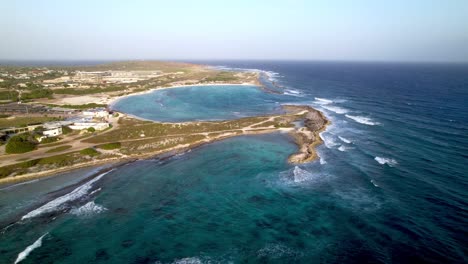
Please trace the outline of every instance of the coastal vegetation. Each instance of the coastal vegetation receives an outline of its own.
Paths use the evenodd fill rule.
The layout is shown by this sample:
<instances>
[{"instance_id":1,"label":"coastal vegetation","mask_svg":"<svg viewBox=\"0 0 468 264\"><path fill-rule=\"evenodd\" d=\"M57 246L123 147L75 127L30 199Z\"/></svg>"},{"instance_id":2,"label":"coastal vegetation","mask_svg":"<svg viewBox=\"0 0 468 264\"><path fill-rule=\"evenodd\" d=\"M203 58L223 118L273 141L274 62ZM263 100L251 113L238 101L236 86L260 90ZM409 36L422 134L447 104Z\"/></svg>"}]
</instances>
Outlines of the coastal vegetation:
<instances>
[{"instance_id":1,"label":"coastal vegetation","mask_svg":"<svg viewBox=\"0 0 468 264\"><path fill-rule=\"evenodd\" d=\"M87 148L80 151L81 156L82 155L93 156L95 156L100 154L101 153L92 148Z\"/></svg>"},{"instance_id":2,"label":"coastal vegetation","mask_svg":"<svg viewBox=\"0 0 468 264\"><path fill-rule=\"evenodd\" d=\"M58 138L43 138L41 143L37 142L42 129L25 133L7 142L6 153L21 153L32 152L14 159L4 156L0 161L6 161L7 166L0 167L0 176L12 180L21 175L41 175L71 168L101 163L115 162L142 158L163 153L175 153L207 143L239 135L249 135L281 131L290 133L301 150L289 159L294 163L299 163L316 158L315 145L319 143L318 132L326 126L323 115L310 107L294 106L286 106L284 114L272 116L257 116L225 121L217 121L166 123L138 120L122 113L113 115L117 122L103 131L97 131L92 128L81 131L73 131L68 127L62 127L64 138L57 143ZM255 72L242 72L222 71L193 64L149 62L127 62L85 67L64 67L53 69L54 76L43 77L44 75L26 80L7 79L0 88L0 100L31 100L51 110L56 107L79 110L108 106L104 103L114 97L165 87L198 84L259 84L259 74ZM124 71L155 70L156 74L147 79L140 79L132 83L121 82L117 83L98 82L90 83L67 83L57 84L54 80L43 84L42 81L51 77L77 81L71 77L78 71L113 71ZM55 117L29 115L27 110L23 116L7 115L0 117L0 127L16 127L42 123L62 119ZM29 109L35 103L28 103L21 106ZM65 111L62 115L71 115ZM60 111L56 116L62 116Z\"/></svg>"},{"instance_id":3,"label":"coastal vegetation","mask_svg":"<svg viewBox=\"0 0 468 264\"><path fill-rule=\"evenodd\" d=\"M22 133L24 134L20 134L16 135L9 139L5 147L5 152L9 154L15 154L28 152L33 150L36 148L36 144L33 143L31 139L31 135L28 133Z\"/></svg>"},{"instance_id":4,"label":"coastal vegetation","mask_svg":"<svg viewBox=\"0 0 468 264\"><path fill-rule=\"evenodd\" d=\"M67 104L63 105L49 104L45 104L51 107L57 107L71 109L75 109L82 110L95 108L102 107L107 107L107 105L106 104L88 103L89 104L73 105Z\"/></svg>"},{"instance_id":5,"label":"coastal vegetation","mask_svg":"<svg viewBox=\"0 0 468 264\"><path fill-rule=\"evenodd\" d=\"M60 152L71 148L73 146L69 145L64 145L62 146L56 147L48 150L44 153L47 153Z\"/></svg>"},{"instance_id":6,"label":"coastal vegetation","mask_svg":"<svg viewBox=\"0 0 468 264\"><path fill-rule=\"evenodd\" d=\"M121 147L121 143L119 142L114 142L110 143L99 145L97 147L104 150L108 150L119 149Z\"/></svg>"},{"instance_id":7,"label":"coastal vegetation","mask_svg":"<svg viewBox=\"0 0 468 264\"><path fill-rule=\"evenodd\" d=\"M1 118L0 119L0 128L17 127L24 127L28 125L40 124L40 123L63 120L61 119L63 118L54 117L50 117L43 115L45 116L12 116Z\"/></svg>"}]
</instances>

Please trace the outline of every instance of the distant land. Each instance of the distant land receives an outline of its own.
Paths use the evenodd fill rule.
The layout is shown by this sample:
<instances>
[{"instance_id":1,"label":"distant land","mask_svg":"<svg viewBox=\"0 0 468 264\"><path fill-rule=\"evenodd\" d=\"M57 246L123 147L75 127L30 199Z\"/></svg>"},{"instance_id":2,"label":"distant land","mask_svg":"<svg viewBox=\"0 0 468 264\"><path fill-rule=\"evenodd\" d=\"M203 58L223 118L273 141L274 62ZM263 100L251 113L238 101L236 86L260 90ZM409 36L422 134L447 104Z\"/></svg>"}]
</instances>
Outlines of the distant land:
<instances>
[{"instance_id":1,"label":"distant land","mask_svg":"<svg viewBox=\"0 0 468 264\"><path fill-rule=\"evenodd\" d=\"M107 163L121 163L165 153L177 153L199 145L238 135L260 134L281 131L290 133L299 147L298 153L292 155L288 160L293 163L300 163L310 161L316 158L315 146L322 143L318 133L324 130L328 121L322 113L308 106L283 106L282 114L248 117L225 121L200 121L172 123L164 123L145 120L112 109L112 103L129 95L144 94L155 90L188 86L218 85L220 90L225 85L252 85L271 93L277 93L282 88L274 83L264 84L263 79L264 72L258 71L240 71L228 70L197 64L177 62L143 61L127 61L84 66L80 65L27 66L0 66L0 110L2 114L0 118L0 183L12 183L50 175L76 168Z\"/></svg>"}]
</instances>

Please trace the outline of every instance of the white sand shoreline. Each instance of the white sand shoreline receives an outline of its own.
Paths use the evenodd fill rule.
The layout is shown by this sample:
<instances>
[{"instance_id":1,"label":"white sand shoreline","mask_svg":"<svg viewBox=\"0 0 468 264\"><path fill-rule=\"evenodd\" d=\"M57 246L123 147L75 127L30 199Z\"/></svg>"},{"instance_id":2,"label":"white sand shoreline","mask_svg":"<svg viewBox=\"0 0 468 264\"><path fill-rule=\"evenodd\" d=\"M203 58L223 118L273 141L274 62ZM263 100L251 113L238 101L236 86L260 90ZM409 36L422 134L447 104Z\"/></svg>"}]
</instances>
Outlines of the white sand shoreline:
<instances>
[{"instance_id":1,"label":"white sand shoreline","mask_svg":"<svg viewBox=\"0 0 468 264\"><path fill-rule=\"evenodd\" d=\"M178 85L167 87L156 88L152 88L148 90L134 93L126 95L113 97L114 98L110 98L107 104L110 109L112 109L112 106L116 104L119 101L127 97L141 95L151 93L155 91L162 90L180 88L192 87L203 86L235 86L239 85L244 86L253 86L257 87L258 85L251 83L215 83L211 84L207 83L209 84L198 84L182 85ZM149 121L153 121L151 120L146 120ZM134 117L136 116L131 116Z\"/></svg>"}]
</instances>

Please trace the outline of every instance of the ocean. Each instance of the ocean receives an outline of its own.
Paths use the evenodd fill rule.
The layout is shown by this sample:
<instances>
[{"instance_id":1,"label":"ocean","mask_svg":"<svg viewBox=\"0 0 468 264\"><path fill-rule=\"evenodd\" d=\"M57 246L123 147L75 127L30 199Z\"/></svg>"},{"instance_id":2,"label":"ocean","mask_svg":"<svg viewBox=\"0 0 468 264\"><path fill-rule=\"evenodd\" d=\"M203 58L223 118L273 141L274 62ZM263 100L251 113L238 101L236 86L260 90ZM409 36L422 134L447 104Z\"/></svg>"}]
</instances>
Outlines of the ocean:
<instances>
[{"instance_id":1,"label":"ocean","mask_svg":"<svg viewBox=\"0 0 468 264\"><path fill-rule=\"evenodd\" d=\"M251 86L211 86L161 90L120 100L112 107L144 118L163 121L216 120L279 113L283 104L306 104L323 111L332 123L321 135L324 142L318 149L320 160L296 166L287 163L287 157L298 148L288 135L279 133L236 137L206 145L166 159L157 158L137 161L97 175L98 168L75 171L47 179L0 189L0 263L467 263L468 257L468 64L399 64L395 63L214 61L205 63L222 69L263 71L265 82L280 88L281 94L272 94Z\"/></svg>"}]
</instances>

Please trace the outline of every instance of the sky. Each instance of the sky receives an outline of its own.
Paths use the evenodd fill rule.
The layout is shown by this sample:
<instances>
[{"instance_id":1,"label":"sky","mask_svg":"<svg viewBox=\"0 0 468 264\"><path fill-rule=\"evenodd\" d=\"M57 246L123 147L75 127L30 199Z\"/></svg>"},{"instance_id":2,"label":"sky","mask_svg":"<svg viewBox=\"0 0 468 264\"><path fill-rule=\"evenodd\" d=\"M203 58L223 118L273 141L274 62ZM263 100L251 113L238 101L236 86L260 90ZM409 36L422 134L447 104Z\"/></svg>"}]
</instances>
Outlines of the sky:
<instances>
[{"instance_id":1,"label":"sky","mask_svg":"<svg viewBox=\"0 0 468 264\"><path fill-rule=\"evenodd\" d=\"M366 61L407 61L468 62L468 0L306 0L302 1L296 0L215 1L201 0L194 1L122 0L77 1L49 0L0 0L0 60L116 60L139 59L183 60L222 60L226 59L249 60L311 60Z\"/></svg>"}]
</instances>

